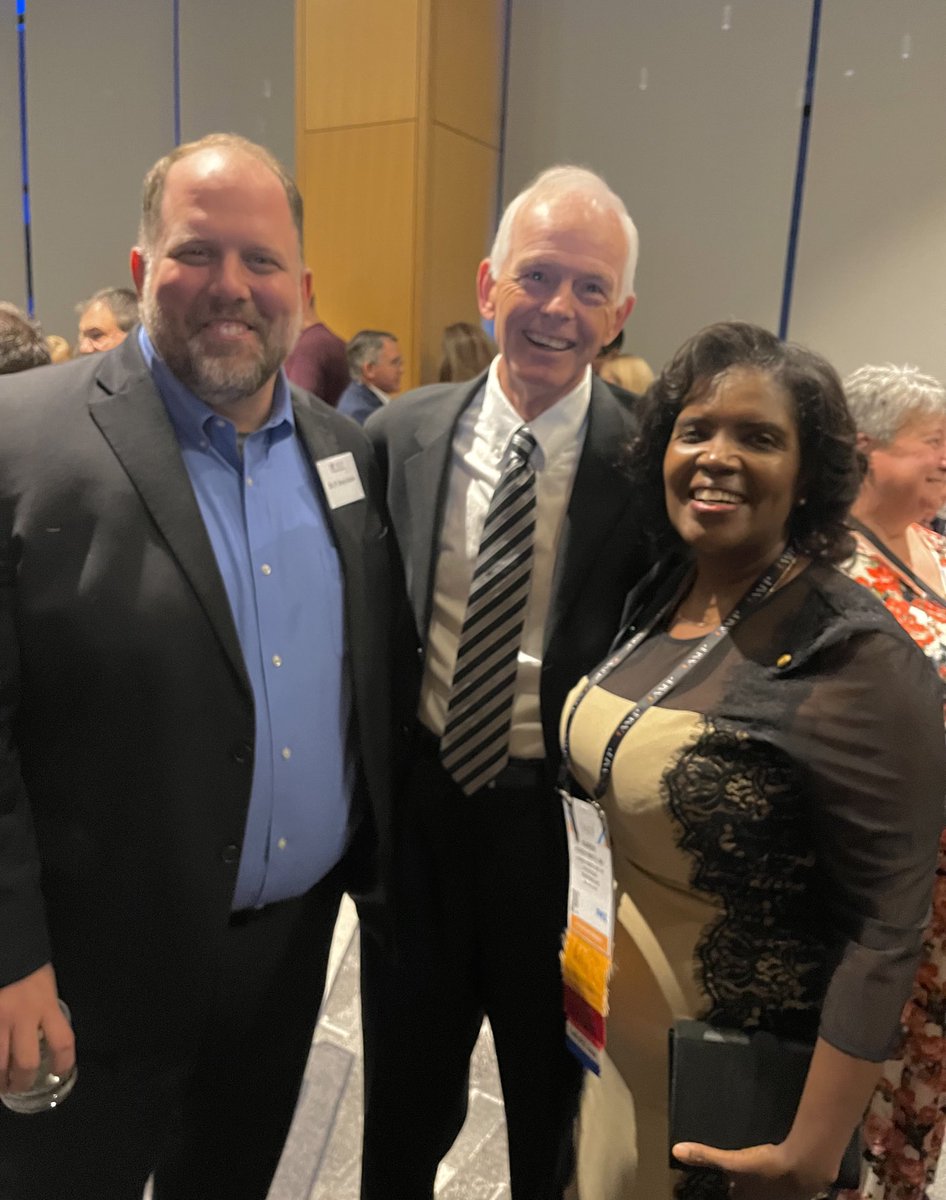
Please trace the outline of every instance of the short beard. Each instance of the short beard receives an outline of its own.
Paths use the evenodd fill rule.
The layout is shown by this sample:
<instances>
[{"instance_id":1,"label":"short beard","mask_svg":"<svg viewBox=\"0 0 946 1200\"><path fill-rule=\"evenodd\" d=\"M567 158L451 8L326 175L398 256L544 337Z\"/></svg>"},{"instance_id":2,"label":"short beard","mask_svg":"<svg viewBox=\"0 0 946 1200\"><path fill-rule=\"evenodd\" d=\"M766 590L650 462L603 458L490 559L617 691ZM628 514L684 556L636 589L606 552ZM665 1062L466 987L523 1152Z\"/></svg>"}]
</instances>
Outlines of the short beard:
<instances>
[{"instance_id":1,"label":"short beard","mask_svg":"<svg viewBox=\"0 0 946 1200\"><path fill-rule=\"evenodd\" d=\"M225 407L256 394L279 369L297 340L302 325L301 314L291 320L284 340L274 337L274 330L270 327L268 339L261 341L252 359L209 356L200 348L199 335L195 334L181 342L173 336L146 280L141 300L142 320L151 341L173 375L192 392L212 408Z\"/></svg>"}]
</instances>

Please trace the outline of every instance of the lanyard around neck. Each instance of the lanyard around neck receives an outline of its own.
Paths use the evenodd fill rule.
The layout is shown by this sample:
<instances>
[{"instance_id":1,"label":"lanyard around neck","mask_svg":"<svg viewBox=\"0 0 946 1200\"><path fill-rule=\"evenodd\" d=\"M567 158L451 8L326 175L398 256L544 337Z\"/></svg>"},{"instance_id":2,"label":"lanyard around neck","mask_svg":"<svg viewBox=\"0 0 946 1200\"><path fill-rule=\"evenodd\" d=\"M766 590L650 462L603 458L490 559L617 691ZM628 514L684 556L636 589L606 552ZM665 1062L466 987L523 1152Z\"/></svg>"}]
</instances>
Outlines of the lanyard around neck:
<instances>
[{"instance_id":1,"label":"lanyard around neck","mask_svg":"<svg viewBox=\"0 0 946 1200\"><path fill-rule=\"evenodd\" d=\"M762 574L718 627L690 652L630 710L615 730L604 751L594 795L599 801L606 792L616 752L625 736L647 710L670 693L685 675L723 641L734 627L761 604L796 560L797 552L789 545L779 558ZM572 722L579 705L591 689L598 685L630 656L673 610L682 598L691 581L687 579L644 628L636 633L590 675L571 707L566 721L563 740L563 769L567 769L570 759L570 738Z\"/></svg>"}]
</instances>

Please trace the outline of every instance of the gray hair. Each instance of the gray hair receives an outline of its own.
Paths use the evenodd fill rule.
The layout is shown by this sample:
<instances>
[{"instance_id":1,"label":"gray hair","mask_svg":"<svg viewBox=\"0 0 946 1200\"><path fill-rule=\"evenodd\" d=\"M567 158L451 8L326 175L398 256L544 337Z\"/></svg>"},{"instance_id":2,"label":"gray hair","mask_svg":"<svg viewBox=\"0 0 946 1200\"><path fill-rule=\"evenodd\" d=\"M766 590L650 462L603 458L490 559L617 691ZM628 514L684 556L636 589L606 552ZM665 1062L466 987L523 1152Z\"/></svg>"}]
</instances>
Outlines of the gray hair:
<instances>
[{"instance_id":1,"label":"gray hair","mask_svg":"<svg viewBox=\"0 0 946 1200\"><path fill-rule=\"evenodd\" d=\"M128 288L109 287L101 289L85 300L76 305L76 313L80 318L89 307L95 303L103 303L111 312L119 329L127 333L135 324L139 316L137 293Z\"/></svg>"},{"instance_id":2,"label":"gray hair","mask_svg":"<svg viewBox=\"0 0 946 1200\"><path fill-rule=\"evenodd\" d=\"M489 256L491 276L496 279L506 263L512 242L512 231L517 215L526 207L545 200L552 200L571 195L586 196L607 212L613 212L619 221L627 242L627 252L620 290L619 303L634 294L634 282L639 246L638 232L621 198L610 188L602 177L587 168L571 165L558 165L545 170L511 201L502 215Z\"/></svg>"},{"instance_id":3,"label":"gray hair","mask_svg":"<svg viewBox=\"0 0 946 1200\"><path fill-rule=\"evenodd\" d=\"M39 324L12 303L0 301L0 374L10 374L51 363L51 357Z\"/></svg>"},{"instance_id":4,"label":"gray hair","mask_svg":"<svg viewBox=\"0 0 946 1200\"><path fill-rule=\"evenodd\" d=\"M397 341L396 335L388 332L376 330L362 330L355 334L346 346L346 351L351 378L356 382L362 382L362 371L364 366L374 364L386 340Z\"/></svg>"},{"instance_id":5,"label":"gray hair","mask_svg":"<svg viewBox=\"0 0 946 1200\"><path fill-rule=\"evenodd\" d=\"M858 432L868 436L881 445L889 445L907 420L915 416L938 416L946 418L946 388L936 379L922 373L915 366L889 364L866 365L853 372L844 381L845 395Z\"/></svg>"}]
</instances>

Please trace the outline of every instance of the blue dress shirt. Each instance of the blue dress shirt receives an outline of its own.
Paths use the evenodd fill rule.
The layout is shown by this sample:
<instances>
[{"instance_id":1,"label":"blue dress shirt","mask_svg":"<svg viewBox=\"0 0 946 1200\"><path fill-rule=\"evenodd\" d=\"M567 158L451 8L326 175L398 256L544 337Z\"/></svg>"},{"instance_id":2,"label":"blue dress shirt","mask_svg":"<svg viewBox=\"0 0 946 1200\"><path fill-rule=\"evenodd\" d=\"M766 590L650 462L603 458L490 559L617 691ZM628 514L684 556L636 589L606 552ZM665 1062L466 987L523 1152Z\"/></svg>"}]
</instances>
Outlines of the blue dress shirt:
<instances>
[{"instance_id":1,"label":"blue dress shirt","mask_svg":"<svg viewBox=\"0 0 946 1200\"><path fill-rule=\"evenodd\" d=\"M255 700L255 750L251 796L232 909L256 907L304 893L339 862L347 842L353 775L348 745L351 698L345 647L343 581L338 557L306 450L297 436L288 385L281 370L277 378L271 415L261 429L246 436L241 451L235 426L200 400L173 376L141 328L141 348L176 435L231 606Z\"/></svg>"}]
</instances>

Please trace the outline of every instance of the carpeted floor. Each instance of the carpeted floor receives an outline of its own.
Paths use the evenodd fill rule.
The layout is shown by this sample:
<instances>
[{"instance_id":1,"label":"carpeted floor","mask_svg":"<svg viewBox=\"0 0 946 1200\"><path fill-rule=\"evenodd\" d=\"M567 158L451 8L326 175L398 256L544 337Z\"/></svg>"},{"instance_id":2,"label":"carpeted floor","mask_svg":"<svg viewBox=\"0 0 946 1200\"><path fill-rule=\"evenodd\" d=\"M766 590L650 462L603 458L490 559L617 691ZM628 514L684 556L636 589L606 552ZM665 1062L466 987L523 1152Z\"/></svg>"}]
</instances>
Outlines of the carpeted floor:
<instances>
[{"instance_id":1,"label":"carpeted floor","mask_svg":"<svg viewBox=\"0 0 946 1200\"><path fill-rule=\"evenodd\" d=\"M347 904L340 915L327 992L293 1128L270 1194L270 1200L358 1200L362 1091L361 1035L359 997L359 953L357 927L351 907ZM499 1081L490 1031L485 1025L472 1062L470 1109L465 1127L438 1174L436 1194L440 1200L509 1200L507 1153Z\"/></svg>"},{"instance_id":2,"label":"carpeted floor","mask_svg":"<svg viewBox=\"0 0 946 1200\"><path fill-rule=\"evenodd\" d=\"M268 1200L358 1200L361 1126L362 1086L358 932L353 906L345 899L336 930L325 998L293 1127ZM438 1200L510 1200L506 1140L498 1075L489 1027L485 1024L472 1061L470 1109L467 1124L438 1173L436 1192ZM941 1169L928 1200L946 1200L946 1169Z\"/></svg>"},{"instance_id":3,"label":"carpeted floor","mask_svg":"<svg viewBox=\"0 0 946 1200\"><path fill-rule=\"evenodd\" d=\"M330 981L307 1071L307 1080L291 1135L270 1195L270 1200L357 1200L358 1190L362 1092L357 927L353 909L347 902L340 916L330 969ZM489 1025L481 1033L472 1064L470 1116L458 1142L442 1165L437 1184L437 1200L510 1200L506 1143L500 1088ZM928 1200L946 1200L946 1169L941 1169Z\"/></svg>"}]
</instances>

